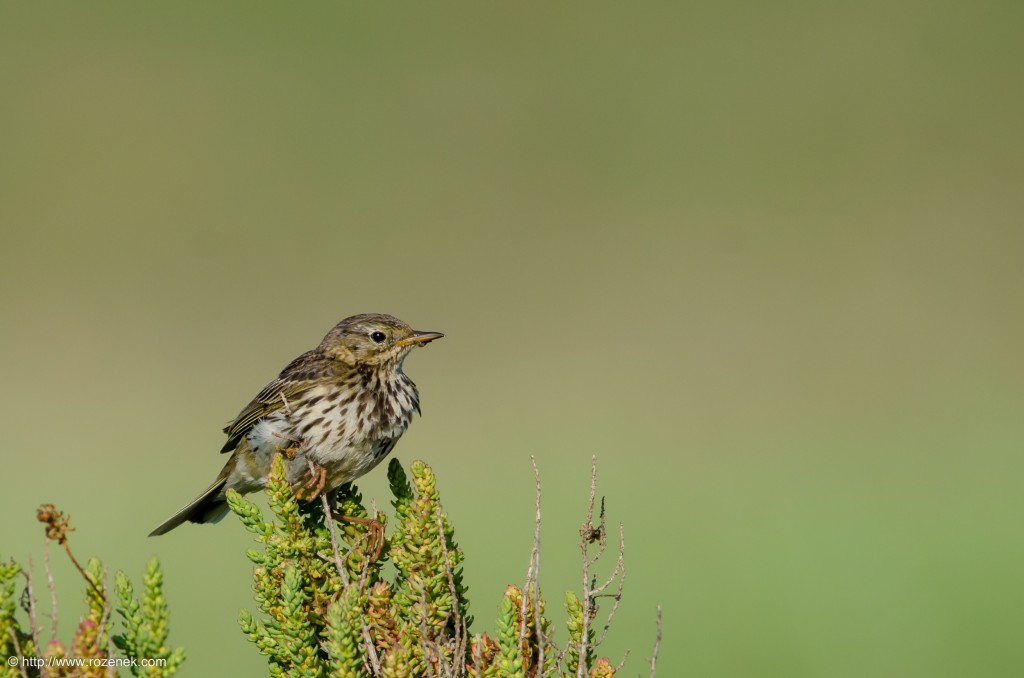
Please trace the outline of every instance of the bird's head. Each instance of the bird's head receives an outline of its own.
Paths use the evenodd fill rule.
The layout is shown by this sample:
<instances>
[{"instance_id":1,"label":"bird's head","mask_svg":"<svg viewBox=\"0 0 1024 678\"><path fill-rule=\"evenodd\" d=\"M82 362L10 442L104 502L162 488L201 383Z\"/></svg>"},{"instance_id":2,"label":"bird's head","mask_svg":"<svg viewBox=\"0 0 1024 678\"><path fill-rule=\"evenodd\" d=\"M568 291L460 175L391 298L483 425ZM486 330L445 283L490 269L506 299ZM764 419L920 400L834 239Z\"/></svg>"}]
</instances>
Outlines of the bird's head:
<instances>
[{"instance_id":1,"label":"bird's head","mask_svg":"<svg viewBox=\"0 0 1024 678\"><path fill-rule=\"evenodd\" d=\"M365 365L375 367L400 366L405 357L411 349L442 337L443 333L413 330L408 324L393 316L385 314L360 314L343 319L327 334L321 343L320 350L331 357L350 365Z\"/></svg>"}]
</instances>

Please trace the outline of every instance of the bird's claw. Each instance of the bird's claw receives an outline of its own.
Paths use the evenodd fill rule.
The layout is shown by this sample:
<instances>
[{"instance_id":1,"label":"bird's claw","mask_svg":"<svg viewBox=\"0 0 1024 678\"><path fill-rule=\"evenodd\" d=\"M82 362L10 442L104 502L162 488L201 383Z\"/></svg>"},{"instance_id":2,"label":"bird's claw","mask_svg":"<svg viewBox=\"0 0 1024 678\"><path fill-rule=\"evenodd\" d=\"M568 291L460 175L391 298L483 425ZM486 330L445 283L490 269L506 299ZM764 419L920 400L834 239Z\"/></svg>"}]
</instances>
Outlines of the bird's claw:
<instances>
[{"instance_id":1,"label":"bird's claw","mask_svg":"<svg viewBox=\"0 0 1024 678\"><path fill-rule=\"evenodd\" d=\"M331 515L334 520L361 524L366 526L368 530L367 538L368 540L368 549L366 554L370 562L376 562L380 557L386 542L384 525L379 521L374 518L350 516L337 513L332 511Z\"/></svg>"},{"instance_id":2,"label":"bird's claw","mask_svg":"<svg viewBox=\"0 0 1024 678\"><path fill-rule=\"evenodd\" d=\"M325 488L327 476L327 470L321 466L311 467L310 478L296 489L295 494L297 498L309 501L319 496Z\"/></svg>"},{"instance_id":3,"label":"bird's claw","mask_svg":"<svg viewBox=\"0 0 1024 678\"><path fill-rule=\"evenodd\" d=\"M372 547L372 551L368 552L368 556L371 562L376 562L381 556L385 543L385 532L383 524L373 518L368 525L369 531L369 546Z\"/></svg>"}]
</instances>

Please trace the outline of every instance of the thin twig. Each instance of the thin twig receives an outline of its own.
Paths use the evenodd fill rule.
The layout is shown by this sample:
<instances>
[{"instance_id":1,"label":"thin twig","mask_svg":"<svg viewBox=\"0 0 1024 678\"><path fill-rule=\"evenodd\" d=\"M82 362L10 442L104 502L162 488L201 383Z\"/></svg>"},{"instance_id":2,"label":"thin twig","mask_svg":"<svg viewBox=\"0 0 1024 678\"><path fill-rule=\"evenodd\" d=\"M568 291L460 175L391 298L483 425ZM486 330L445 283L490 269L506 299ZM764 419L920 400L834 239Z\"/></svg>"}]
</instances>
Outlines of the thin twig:
<instances>
[{"instance_id":1,"label":"thin twig","mask_svg":"<svg viewBox=\"0 0 1024 678\"><path fill-rule=\"evenodd\" d=\"M50 564L50 559L49 538L44 536L44 567L47 578L47 583L50 594L51 604L51 640L56 640L58 632L58 606L56 588Z\"/></svg>"},{"instance_id":2,"label":"thin twig","mask_svg":"<svg viewBox=\"0 0 1024 678\"><path fill-rule=\"evenodd\" d=\"M72 563L80 573L87 583L92 589L101 599L105 600L105 595L92 580L84 568L80 565L71 552L68 542L66 540L61 543L64 549Z\"/></svg>"},{"instance_id":3,"label":"thin twig","mask_svg":"<svg viewBox=\"0 0 1024 678\"><path fill-rule=\"evenodd\" d=\"M624 553L625 549L624 536L624 527L620 522L619 538L619 547L618 558L614 569L610 577L604 583L604 584L593 591L594 596L601 595L616 578L618 578L618 584L616 592L613 596L614 602L610 611L606 619L601 637L597 641L594 645L601 645L604 641L610 629L613 618L621 601L626 573L624 562Z\"/></svg>"},{"instance_id":4,"label":"thin twig","mask_svg":"<svg viewBox=\"0 0 1024 678\"><path fill-rule=\"evenodd\" d=\"M484 643L482 635L477 634L474 638L476 641L475 645L472 645L472 654L474 670L474 676L481 678L483 669L481 663L482 659L481 656L484 650Z\"/></svg>"},{"instance_id":5,"label":"thin twig","mask_svg":"<svg viewBox=\"0 0 1024 678\"><path fill-rule=\"evenodd\" d=\"M330 538L334 563L342 580L343 584L346 588L351 585L340 551L333 514L326 493L321 493L320 498ZM381 665L367 625L361 614L361 634L374 675L379 675L381 671ZM360 577L359 590L363 590L369 563L368 559L364 559L364 567ZM353 550L368 536L368 534L357 540L353 546ZM306 460L312 474L315 468L312 461ZM346 559L352 554L352 549L346 555Z\"/></svg>"},{"instance_id":6,"label":"thin twig","mask_svg":"<svg viewBox=\"0 0 1024 678\"><path fill-rule=\"evenodd\" d=\"M565 659L567 653L570 648L571 643L567 643L565 647L559 650L556 656L554 670L554 675L559 675L562 670L562 665Z\"/></svg>"},{"instance_id":7,"label":"thin twig","mask_svg":"<svg viewBox=\"0 0 1024 678\"><path fill-rule=\"evenodd\" d=\"M367 653L369 657L374 676L381 674L381 667L379 658L368 627L364 619L361 619L361 634Z\"/></svg>"},{"instance_id":8,"label":"thin twig","mask_svg":"<svg viewBox=\"0 0 1024 678\"><path fill-rule=\"evenodd\" d=\"M528 602L532 602L534 615L535 632L537 636L538 650L537 668L539 672L543 673L544 657L544 635L540 626L539 584L540 568L541 510L541 479L535 455L531 455L531 462L535 478L535 521L532 547L525 585L522 597L519 648L521 655L526 647L527 617Z\"/></svg>"},{"instance_id":9,"label":"thin twig","mask_svg":"<svg viewBox=\"0 0 1024 678\"><path fill-rule=\"evenodd\" d=\"M344 585L347 587L349 583L347 572L341 559L333 516L326 493L321 493L321 503L325 517L325 522L328 528L333 555L336 567ZM311 473L313 472L314 466L312 462L308 461Z\"/></svg>"},{"instance_id":10,"label":"thin twig","mask_svg":"<svg viewBox=\"0 0 1024 678\"><path fill-rule=\"evenodd\" d=\"M616 672L621 671L627 660L630 654L630 650L626 648L622 659L616 668Z\"/></svg>"},{"instance_id":11,"label":"thin twig","mask_svg":"<svg viewBox=\"0 0 1024 678\"><path fill-rule=\"evenodd\" d=\"M440 506L436 506L435 510L446 575L449 587L449 591L452 601L452 610L455 633L453 652L454 658L464 657L468 634L468 629L465 623L465 619L461 612L450 555L447 546L447 537L445 533Z\"/></svg>"},{"instance_id":12,"label":"thin twig","mask_svg":"<svg viewBox=\"0 0 1024 678\"><path fill-rule=\"evenodd\" d=\"M421 586L420 595L421 608L420 631L420 645L425 667L430 678L437 678L428 652L430 641L427 623L428 612L425 588Z\"/></svg>"},{"instance_id":13,"label":"thin twig","mask_svg":"<svg viewBox=\"0 0 1024 678\"><path fill-rule=\"evenodd\" d=\"M361 635L375 676L381 674L381 664L367 623L365 614L360 614ZM362 594L365 590L366 584L371 563L369 558L364 556L357 590ZM369 532L363 537L368 538Z\"/></svg>"},{"instance_id":14,"label":"thin twig","mask_svg":"<svg viewBox=\"0 0 1024 678\"><path fill-rule=\"evenodd\" d=\"M8 632L13 642L13 646L19 660L18 665L19 666L21 675L25 678L29 678L25 664L21 645L13 626L8 627ZM37 652L39 652L37 647Z\"/></svg>"},{"instance_id":15,"label":"thin twig","mask_svg":"<svg viewBox=\"0 0 1024 678\"><path fill-rule=\"evenodd\" d=\"M536 667L536 674L542 677L544 669L546 643L547 639L541 623L542 617L540 602L540 583L541 545L541 526L542 522L541 507L541 479L535 456L531 454L531 464L534 470L535 482L535 501L536 505L533 550L533 584L530 594L533 600L535 620L535 629L538 646L538 655Z\"/></svg>"},{"instance_id":16,"label":"thin twig","mask_svg":"<svg viewBox=\"0 0 1024 678\"><path fill-rule=\"evenodd\" d=\"M46 534L47 538L58 542L64 549L72 563L93 590L101 599L105 599L104 594L91 579L71 552L68 541L68 533L75 530L70 525L70 517L55 508L53 504L42 504L37 511L37 519L46 525Z\"/></svg>"},{"instance_id":17,"label":"thin twig","mask_svg":"<svg viewBox=\"0 0 1024 678\"><path fill-rule=\"evenodd\" d=\"M599 516L599 520L597 526L593 525L592 519L593 501L594 499L592 494L590 501L590 514L588 514L588 523L581 529L580 533L586 540L588 545L596 542L598 546L597 552L590 558L589 565L595 565L603 556L607 547L607 535L606 524L605 501L604 497L601 498Z\"/></svg>"},{"instance_id":18,"label":"thin twig","mask_svg":"<svg viewBox=\"0 0 1024 678\"><path fill-rule=\"evenodd\" d=\"M37 653L42 651L42 645L40 641L40 630L37 625L36 602L32 584L33 580L32 572L34 568L31 557L28 557L28 568L23 570L22 573L26 580L26 604L24 607L28 616L31 637Z\"/></svg>"},{"instance_id":19,"label":"thin twig","mask_svg":"<svg viewBox=\"0 0 1024 678\"><path fill-rule=\"evenodd\" d=\"M593 601L591 595L591 585L589 569L593 562L588 554L588 545L593 541L598 540L602 541L602 547L599 551L597 558L603 550L604 535L603 524L596 533L593 524L593 516L596 493L597 471L597 458L592 455L591 476L587 516L587 520L581 531L582 577L584 598L583 602L582 629L579 651L579 660L577 670L577 678L582 678L590 672L587 660L587 653L589 626Z\"/></svg>"},{"instance_id":20,"label":"thin twig","mask_svg":"<svg viewBox=\"0 0 1024 678\"><path fill-rule=\"evenodd\" d=\"M661 606L657 606L656 625L656 638L650 662L650 678L655 678L656 674L656 667L662 636L662 610Z\"/></svg>"},{"instance_id":21,"label":"thin twig","mask_svg":"<svg viewBox=\"0 0 1024 678\"><path fill-rule=\"evenodd\" d=\"M357 537L350 548L346 552L342 558L344 562L347 561L363 543L368 541L370 537L370 533L368 532Z\"/></svg>"},{"instance_id":22,"label":"thin twig","mask_svg":"<svg viewBox=\"0 0 1024 678\"><path fill-rule=\"evenodd\" d=\"M107 653L107 657L115 657L113 640L112 636L106 632L106 629L112 609L108 598L105 594L102 599L103 601L103 610L100 621L97 640L97 649L106 635ZM103 591L108 591L108 571L105 567L102 574ZM116 678L116 670L114 666L107 666L107 675Z\"/></svg>"}]
</instances>

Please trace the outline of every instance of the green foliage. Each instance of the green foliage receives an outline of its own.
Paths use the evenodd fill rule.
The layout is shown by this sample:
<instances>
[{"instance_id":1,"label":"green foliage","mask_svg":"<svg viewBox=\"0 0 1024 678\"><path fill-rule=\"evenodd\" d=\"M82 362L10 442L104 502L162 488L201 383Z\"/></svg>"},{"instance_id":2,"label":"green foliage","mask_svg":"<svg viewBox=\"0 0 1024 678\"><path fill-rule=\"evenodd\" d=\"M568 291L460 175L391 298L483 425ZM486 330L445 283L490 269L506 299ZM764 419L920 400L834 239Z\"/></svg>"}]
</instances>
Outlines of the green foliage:
<instances>
[{"instance_id":1,"label":"green foliage","mask_svg":"<svg viewBox=\"0 0 1024 678\"><path fill-rule=\"evenodd\" d=\"M546 654L541 656L541 644L551 636L551 624L544 615L544 601L537 595L526 594L517 586L509 584L501 600L497 625L497 642L498 652L492 664L496 670L484 675L504 676L508 675L521 676L536 675L536 667L543 663L542 675L549 675L555 671L555 654L549 644ZM537 594L536 590L531 587L531 594Z\"/></svg>"},{"instance_id":2,"label":"green foliage","mask_svg":"<svg viewBox=\"0 0 1024 678\"><path fill-rule=\"evenodd\" d=\"M428 465L415 460L407 474L397 459L390 462L388 473L395 512L394 526L378 556L373 544L371 520L354 485L340 487L331 510L336 520L328 520L322 502L297 502L286 480L280 457L274 461L266 489L274 519L268 523L257 506L237 493L228 492L228 505L263 547L246 553L253 566L253 589L260 615L243 610L238 619L243 632L267 658L269 675L410 678L420 676L496 677L575 676L579 668L584 606L573 593L567 598L569 643L561 649L552 641L553 627L544 614L544 602L534 581L525 590L510 584L499 601L496 637L471 633L472 618L463 575L464 554L454 538L454 529L442 508L436 478ZM612 677L616 671L608 661L595 659L594 631L588 627L583 675L598 678ZM379 512L371 518L383 527L387 518ZM389 560L394 569L383 570Z\"/></svg>"},{"instance_id":3,"label":"green foliage","mask_svg":"<svg viewBox=\"0 0 1024 678\"><path fill-rule=\"evenodd\" d=\"M115 579L118 601L115 607L123 622L124 632L113 637L114 644L128 657L160 658L166 661L166 667L130 667L134 676L172 676L184 659L184 648L170 649L167 644L169 615L162 589L163 577L158 560L155 556L147 564L146 572L143 579L144 591L142 600L136 599L131 582L123 572L117 572Z\"/></svg>"},{"instance_id":4,"label":"green foliage","mask_svg":"<svg viewBox=\"0 0 1024 678\"><path fill-rule=\"evenodd\" d=\"M577 671L580 661L580 652L579 648L583 646L584 628L584 605L573 591L567 591L564 603L568 616L567 624L570 642L566 651L566 665L569 673L574 675ZM587 665L593 664L594 659L593 647L594 639L593 627L588 625L586 630L587 642L586 661Z\"/></svg>"},{"instance_id":5,"label":"green foliage","mask_svg":"<svg viewBox=\"0 0 1024 678\"><path fill-rule=\"evenodd\" d=\"M15 593L22 568L13 559L5 563L0 564L0 653L3 657L18 656L35 656L38 652L33 640L32 634L22 629L15 616L17 606ZM15 667L0 667L0 676L13 676L20 675L19 670Z\"/></svg>"},{"instance_id":6,"label":"green foliage","mask_svg":"<svg viewBox=\"0 0 1024 678\"><path fill-rule=\"evenodd\" d=\"M498 622L498 651L489 666L492 670L484 675L499 675L520 678L525 678L524 662L520 652L519 636L520 626L518 620L517 607L513 596L507 591L501 600Z\"/></svg>"},{"instance_id":7,"label":"green foliage","mask_svg":"<svg viewBox=\"0 0 1024 678\"><path fill-rule=\"evenodd\" d=\"M331 675L346 678L350 677L355 678L361 675L363 668L360 649L361 617L359 590L357 586L350 586L328 607L325 648L330 659Z\"/></svg>"},{"instance_id":8,"label":"green foliage","mask_svg":"<svg viewBox=\"0 0 1024 678\"><path fill-rule=\"evenodd\" d=\"M101 677L110 675L110 666L127 667L133 675L160 678L173 675L185 659L184 648L171 649L168 645L168 608L162 591L163 579L158 559L150 560L143 578L143 596L137 599L129 578L120 570L115 576L117 600L113 603L106 582L106 572L100 560L92 558L83 569L72 554L67 542L67 533L71 531L66 517L49 504L39 511L39 519L47 524L47 536L61 546L84 579L85 614L81 615L69 646L54 637L43 645L37 617L37 592L31 573L13 561L0 564L0 656L23 658L13 667L6 660L0 670L0 678L31 676L52 676ZM25 584L20 596L25 618L24 622L18 619L15 593L21 583ZM51 589L52 599L45 612L57 615L56 591ZM115 625L114 610L117 614L119 633L112 636ZM45 560L48 582L50 578L48 554ZM115 645L121 654L113 653Z\"/></svg>"}]
</instances>

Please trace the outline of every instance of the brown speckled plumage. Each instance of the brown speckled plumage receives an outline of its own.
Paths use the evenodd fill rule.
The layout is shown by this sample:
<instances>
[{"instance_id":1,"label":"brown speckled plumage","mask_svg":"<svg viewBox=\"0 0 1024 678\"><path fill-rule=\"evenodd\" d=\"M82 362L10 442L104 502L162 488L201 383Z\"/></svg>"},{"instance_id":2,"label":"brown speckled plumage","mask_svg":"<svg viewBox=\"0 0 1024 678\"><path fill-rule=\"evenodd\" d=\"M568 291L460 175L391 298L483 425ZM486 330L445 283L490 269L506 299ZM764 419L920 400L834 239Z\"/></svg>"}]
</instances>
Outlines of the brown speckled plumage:
<instances>
[{"instance_id":1,"label":"brown speckled plumage","mask_svg":"<svg viewBox=\"0 0 1024 678\"><path fill-rule=\"evenodd\" d=\"M224 428L228 438L220 452L232 454L218 477L205 492L153 531L150 536L164 534L184 522L216 522L226 513L225 490L230 488L246 494L262 487L274 453L285 452L288 478L297 485L310 478L310 461L320 474L315 493L331 490L368 472L389 454L419 408L418 392L414 383L402 370L404 360L410 350L444 335L434 332L418 332L399 319L386 314L365 314L348 317L332 328L317 347L297 357Z\"/></svg>"}]
</instances>

